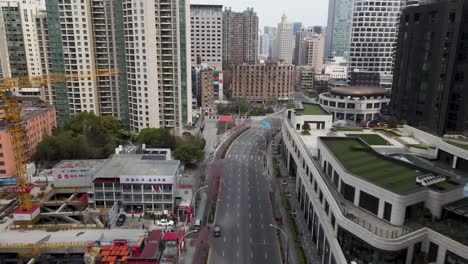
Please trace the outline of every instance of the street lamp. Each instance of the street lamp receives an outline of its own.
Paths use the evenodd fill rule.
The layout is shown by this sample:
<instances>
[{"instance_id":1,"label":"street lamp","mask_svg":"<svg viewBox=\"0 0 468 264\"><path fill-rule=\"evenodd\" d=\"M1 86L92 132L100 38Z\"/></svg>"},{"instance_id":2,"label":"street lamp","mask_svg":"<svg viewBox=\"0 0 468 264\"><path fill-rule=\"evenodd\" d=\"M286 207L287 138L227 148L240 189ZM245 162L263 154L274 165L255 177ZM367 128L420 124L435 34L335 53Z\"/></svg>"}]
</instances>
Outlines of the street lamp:
<instances>
[{"instance_id":1,"label":"street lamp","mask_svg":"<svg viewBox=\"0 0 468 264\"><path fill-rule=\"evenodd\" d=\"M205 186L200 187L198 190L197 190L192 198L191 202L190 203L191 206L192 204L194 201L194 199L196 199L196 197L199 191L208 187L207 185ZM196 211L196 201L193 207L193 216L194 214L196 218L195 209Z\"/></svg>"},{"instance_id":2,"label":"street lamp","mask_svg":"<svg viewBox=\"0 0 468 264\"><path fill-rule=\"evenodd\" d=\"M182 244L185 237L190 234L193 233L197 232L199 230L194 230L189 232L188 232L185 234L184 235L179 241L178 250L179 255L178 262L180 264L181 262L181 244Z\"/></svg>"},{"instance_id":3,"label":"street lamp","mask_svg":"<svg viewBox=\"0 0 468 264\"><path fill-rule=\"evenodd\" d=\"M289 263L288 262L288 256L289 246L289 242L287 237L284 231L279 227L275 225L271 224L270 223L270 227L272 227L279 230L283 235L286 241L285 258L285 264Z\"/></svg>"}]
</instances>

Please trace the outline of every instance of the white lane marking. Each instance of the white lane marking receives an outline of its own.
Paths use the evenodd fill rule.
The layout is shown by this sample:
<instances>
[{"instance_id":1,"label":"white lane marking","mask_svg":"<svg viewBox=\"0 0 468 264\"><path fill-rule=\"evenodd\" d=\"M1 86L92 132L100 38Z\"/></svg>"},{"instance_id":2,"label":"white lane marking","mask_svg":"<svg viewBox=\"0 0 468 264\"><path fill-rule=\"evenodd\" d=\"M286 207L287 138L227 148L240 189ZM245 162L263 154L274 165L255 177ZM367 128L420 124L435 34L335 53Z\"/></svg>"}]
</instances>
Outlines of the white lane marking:
<instances>
[{"instance_id":1,"label":"white lane marking","mask_svg":"<svg viewBox=\"0 0 468 264\"><path fill-rule=\"evenodd\" d=\"M239 251L237 251L237 257L239 257Z\"/></svg>"},{"instance_id":2,"label":"white lane marking","mask_svg":"<svg viewBox=\"0 0 468 264\"><path fill-rule=\"evenodd\" d=\"M222 252L222 256L224 257L224 249Z\"/></svg>"},{"instance_id":3,"label":"white lane marking","mask_svg":"<svg viewBox=\"0 0 468 264\"><path fill-rule=\"evenodd\" d=\"M224 242L226 242L226 237L224 237Z\"/></svg>"},{"instance_id":4,"label":"white lane marking","mask_svg":"<svg viewBox=\"0 0 468 264\"><path fill-rule=\"evenodd\" d=\"M260 218L263 218L263 214L260 214Z\"/></svg>"},{"instance_id":5,"label":"white lane marking","mask_svg":"<svg viewBox=\"0 0 468 264\"><path fill-rule=\"evenodd\" d=\"M253 251L251 251L251 255L250 253L251 258L253 258Z\"/></svg>"},{"instance_id":6,"label":"white lane marking","mask_svg":"<svg viewBox=\"0 0 468 264\"><path fill-rule=\"evenodd\" d=\"M240 239L239 241L239 236L237 236L237 243L239 243Z\"/></svg>"},{"instance_id":7,"label":"white lane marking","mask_svg":"<svg viewBox=\"0 0 468 264\"><path fill-rule=\"evenodd\" d=\"M238 208L240 208L240 203L238 203Z\"/></svg>"},{"instance_id":8,"label":"white lane marking","mask_svg":"<svg viewBox=\"0 0 468 264\"><path fill-rule=\"evenodd\" d=\"M265 255L265 259L267 259L267 254L266 251L264 257Z\"/></svg>"},{"instance_id":9,"label":"white lane marking","mask_svg":"<svg viewBox=\"0 0 468 264\"><path fill-rule=\"evenodd\" d=\"M250 222L249 226L250 224L250 230L252 228L252 224Z\"/></svg>"},{"instance_id":10,"label":"white lane marking","mask_svg":"<svg viewBox=\"0 0 468 264\"><path fill-rule=\"evenodd\" d=\"M252 245L253 240L251 236L250 238L250 242Z\"/></svg>"},{"instance_id":11,"label":"white lane marking","mask_svg":"<svg viewBox=\"0 0 468 264\"><path fill-rule=\"evenodd\" d=\"M264 225L262 223L261 228L264 229Z\"/></svg>"},{"instance_id":12,"label":"white lane marking","mask_svg":"<svg viewBox=\"0 0 468 264\"><path fill-rule=\"evenodd\" d=\"M249 202L248 206L250 210L251 207L251 204Z\"/></svg>"},{"instance_id":13,"label":"white lane marking","mask_svg":"<svg viewBox=\"0 0 468 264\"><path fill-rule=\"evenodd\" d=\"M251 214L249 212L249 219L251 219Z\"/></svg>"},{"instance_id":14,"label":"white lane marking","mask_svg":"<svg viewBox=\"0 0 468 264\"><path fill-rule=\"evenodd\" d=\"M239 218L240 214L239 211L237 215Z\"/></svg>"},{"instance_id":15,"label":"white lane marking","mask_svg":"<svg viewBox=\"0 0 468 264\"><path fill-rule=\"evenodd\" d=\"M237 227L238 225L238 230L240 228L240 224L238 222Z\"/></svg>"}]
</instances>

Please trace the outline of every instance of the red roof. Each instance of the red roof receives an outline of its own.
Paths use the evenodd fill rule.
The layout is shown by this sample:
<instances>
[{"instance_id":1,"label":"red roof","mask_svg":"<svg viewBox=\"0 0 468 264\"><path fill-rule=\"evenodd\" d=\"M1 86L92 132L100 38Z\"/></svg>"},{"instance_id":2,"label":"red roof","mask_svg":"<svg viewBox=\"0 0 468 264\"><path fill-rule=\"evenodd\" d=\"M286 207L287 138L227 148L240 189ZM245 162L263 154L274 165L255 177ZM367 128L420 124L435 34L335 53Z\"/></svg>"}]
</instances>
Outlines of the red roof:
<instances>
[{"instance_id":1,"label":"red roof","mask_svg":"<svg viewBox=\"0 0 468 264\"><path fill-rule=\"evenodd\" d=\"M150 232L148 236L148 241L160 241L161 237L162 230L154 230Z\"/></svg>"},{"instance_id":2,"label":"red roof","mask_svg":"<svg viewBox=\"0 0 468 264\"><path fill-rule=\"evenodd\" d=\"M156 259L157 255L157 254L159 251L159 242L153 241L154 242L147 243L145 246L145 247L142 252L138 258L143 259Z\"/></svg>"},{"instance_id":3,"label":"red roof","mask_svg":"<svg viewBox=\"0 0 468 264\"><path fill-rule=\"evenodd\" d=\"M180 235L176 232L168 232L164 234L162 240L165 241L177 241L179 236Z\"/></svg>"},{"instance_id":4,"label":"red roof","mask_svg":"<svg viewBox=\"0 0 468 264\"><path fill-rule=\"evenodd\" d=\"M218 119L221 122L232 122L233 120L232 116L228 115L220 115Z\"/></svg>"}]
</instances>

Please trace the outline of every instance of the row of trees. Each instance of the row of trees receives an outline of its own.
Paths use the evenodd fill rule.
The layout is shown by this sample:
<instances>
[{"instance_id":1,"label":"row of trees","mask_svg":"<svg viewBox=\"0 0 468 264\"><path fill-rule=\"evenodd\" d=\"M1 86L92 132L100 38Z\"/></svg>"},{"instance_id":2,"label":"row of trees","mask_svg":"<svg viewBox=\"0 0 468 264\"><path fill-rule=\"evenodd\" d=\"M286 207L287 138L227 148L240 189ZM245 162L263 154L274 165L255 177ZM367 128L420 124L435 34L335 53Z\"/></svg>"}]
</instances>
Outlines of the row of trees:
<instances>
[{"instance_id":1,"label":"row of trees","mask_svg":"<svg viewBox=\"0 0 468 264\"><path fill-rule=\"evenodd\" d=\"M68 159L98 159L107 158L119 144L123 144L130 139L130 134L124 131L121 127L120 122L112 117L106 116L99 117L92 113L82 112L68 119L62 128L57 128L52 135L46 135L43 139L37 146L33 159L35 163L41 166L49 167L61 160Z\"/></svg>"},{"instance_id":2,"label":"row of trees","mask_svg":"<svg viewBox=\"0 0 468 264\"><path fill-rule=\"evenodd\" d=\"M174 136L168 129L162 128L148 128L142 129L138 135L134 136L122 129L121 122L112 117L106 116L97 116L93 113L82 112L70 118L65 122L64 126L55 130L52 135L47 135L43 139L37 146L36 151L32 158L37 165L43 167L50 167L61 160L68 159L104 159L110 156L118 145L122 145L132 141L142 144L146 144L147 148L170 148L173 152L174 158L189 164L195 163L203 159L204 155L205 140L201 134L193 135L189 134L181 136Z\"/></svg>"},{"instance_id":3,"label":"row of trees","mask_svg":"<svg viewBox=\"0 0 468 264\"><path fill-rule=\"evenodd\" d=\"M247 100L243 99L236 100L228 104L217 104L217 113L220 115L232 115L230 114L238 115L240 111L240 116L262 116L268 113L274 113L273 106L277 105L278 101L276 98L270 97L265 104L268 107L253 107L249 104Z\"/></svg>"}]
</instances>

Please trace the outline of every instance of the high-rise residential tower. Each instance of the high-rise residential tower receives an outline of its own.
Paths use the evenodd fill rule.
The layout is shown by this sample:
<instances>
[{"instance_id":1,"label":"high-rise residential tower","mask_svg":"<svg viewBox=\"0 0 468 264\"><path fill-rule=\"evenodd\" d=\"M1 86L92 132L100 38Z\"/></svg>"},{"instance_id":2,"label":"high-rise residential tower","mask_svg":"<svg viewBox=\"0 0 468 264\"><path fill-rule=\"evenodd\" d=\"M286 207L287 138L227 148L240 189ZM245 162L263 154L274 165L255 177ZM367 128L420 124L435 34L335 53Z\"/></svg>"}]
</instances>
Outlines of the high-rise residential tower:
<instances>
[{"instance_id":1,"label":"high-rise residential tower","mask_svg":"<svg viewBox=\"0 0 468 264\"><path fill-rule=\"evenodd\" d=\"M354 0L352 17L350 41L349 65L348 72L358 71L362 71L379 73L380 77L380 85L385 88L391 88L392 82L393 62L394 46L396 42L399 19L401 9L404 5L404 1L400 0L378 0L374 1L360 0Z\"/></svg>"},{"instance_id":2,"label":"high-rise residential tower","mask_svg":"<svg viewBox=\"0 0 468 264\"><path fill-rule=\"evenodd\" d=\"M221 72L223 63L222 58L222 44L223 46L222 37L222 22L223 14L222 5L190 5L191 25L191 67L197 66L197 58L201 58L201 63L205 63Z\"/></svg>"},{"instance_id":3,"label":"high-rise residential tower","mask_svg":"<svg viewBox=\"0 0 468 264\"><path fill-rule=\"evenodd\" d=\"M467 50L468 44L468 3L462 0L448 1L406 8L401 16L395 61L392 92L391 109L394 115L401 120L406 120L409 125L420 127L440 135L450 132L458 134L465 134L468 129L468 109L466 105L468 98L467 88L468 80L468 54Z\"/></svg>"},{"instance_id":4,"label":"high-rise residential tower","mask_svg":"<svg viewBox=\"0 0 468 264\"><path fill-rule=\"evenodd\" d=\"M57 105L59 122L68 116L81 112L93 112L99 115L108 115L120 119L124 125L128 128L128 100L124 43L124 36L122 14L122 0L103 0L83 1L74 4L68 1L51 0L46 2L46 14L37 15L36 21L38 28L38 34L41 45L41 56L44 61L43 74L58 74L63 73L79 75L93 73L100 70L114 69L119 71L119 75L113 75L74 80L70 80L63 84L59 83L48 85L44 92L44 99Z\"/></svg>"},{"instance_id":5,"label":"high-rise residential tower","mask_svg":"<svg viewBox=\"0 0 468 264\"><path fill-rule=\"evenodd\" d=\"M174 128L176 133L181 133L182 125L192 121L192 110L190 37L190 14L188 0L153 0L149 1L139 0L123 0L123 15L128 88L130 129L135 132L147 127L159 127Z\"/></svg>"},{"instance_id":6,"label":"high-rise residential tower","mask_svg":"<svg viewBox=\"0 0 468 264\"><path fill-rule=\"evenodd\" d=\"M353 9L352 4L353 0L329 0L328 16L328 20L326 29L325 44L325 58L336 56L347 57L349 54L349 43L351 22L352 12Z\"/></svg>"},{"instance_id":7,"label":"high-rise residential tower","mask_svg":"<svg viewBox=\"0 0 468 264\"><path fill-rule=\"evenodd\" d=\"M315 35L317 36L308 37L297 40L301 42L299 44L298 61L298 65L309 65L314 68L316 72L322 69L324 56L324 38L319 35Z\"/></svg>"},{"instance_id":8,"label":"high-rise residential tower","mask_svg":"<svg viewBox=\"0 0 468 264\"><path fill-rule=\"evenodd\" d=\"M228 66L233 65L246 63L249 64L256 64L258 61L258 17L253 8L248 8L241 13L232 11L231 8L225 8L223 15L223 34L222 38L223 44L223 64Z\"/></svg>"},{"instance_id":9,"label":"high-rise residential tower","mask_svg":"<svg viewBox=\"0 0 468 264\"><path fill-rule=\"evenodd\" d=\"M293 27L292 23L288 22L285 14L283 14L281 21L278 25L277 32L277 37L275 47L274 58L277 59L282 60L287 64L292 64L293 54Z\"/></svg>"},{"instance_id":10,"label":"high-rise residential tower","mask_svg":"<svg viewBox=\"0 0 468 264\"><path fill-rule=\"evenodd\" d=\"M35 16L38 11L37 2L32 0L11 0L7 1L0 1L0 77L6 78L11 77L21 77L41 74L41 67L38 42L37 43Z\"/></svg>"}]
</instances>

